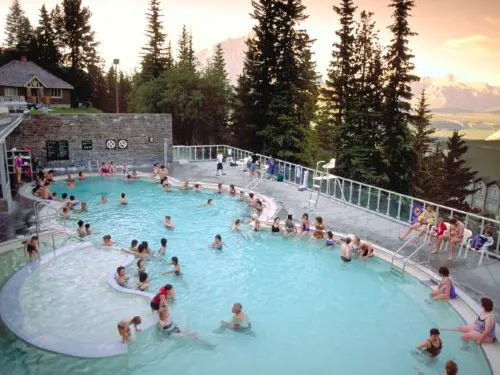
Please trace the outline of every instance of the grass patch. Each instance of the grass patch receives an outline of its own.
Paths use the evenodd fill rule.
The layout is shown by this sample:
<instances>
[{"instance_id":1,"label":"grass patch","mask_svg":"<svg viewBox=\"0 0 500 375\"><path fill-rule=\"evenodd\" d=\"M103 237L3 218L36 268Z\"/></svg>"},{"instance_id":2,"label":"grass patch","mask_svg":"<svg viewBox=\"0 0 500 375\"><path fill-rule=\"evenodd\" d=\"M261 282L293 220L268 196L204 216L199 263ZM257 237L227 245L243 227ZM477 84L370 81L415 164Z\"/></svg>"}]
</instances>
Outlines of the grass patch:
<instances>
[{"instance_id":1,"label":"grass patch","mask_svg":"<svg viewBox=\"0 0 500 375\"><path fill-rule=\"evenodd\" d=\"M48 114L91 114L102 113L102 111L96 108L51 108L53 109L49 110ZM33 114L46 114L40 110L31 110L32 115Z\"/></svg>"}]
</instances>

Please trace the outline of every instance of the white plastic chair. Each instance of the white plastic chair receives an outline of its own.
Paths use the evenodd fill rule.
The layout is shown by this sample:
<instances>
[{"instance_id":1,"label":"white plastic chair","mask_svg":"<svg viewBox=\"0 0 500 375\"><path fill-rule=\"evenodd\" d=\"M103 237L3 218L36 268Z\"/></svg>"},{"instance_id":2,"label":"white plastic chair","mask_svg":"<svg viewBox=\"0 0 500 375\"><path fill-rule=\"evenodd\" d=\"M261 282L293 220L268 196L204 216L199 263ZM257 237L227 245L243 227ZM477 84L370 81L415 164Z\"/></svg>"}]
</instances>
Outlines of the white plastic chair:
<instances>
[{"instance_id":1,"label":"white plastic chair","mask_svg":"<svg viewBox=\"0 0 500 375\"><path fill-rule=\"evenodd\" d=\"M481 266L484 255L488 252L490 246L494 245L494 241L493 237L490 237L477 252L481 254L480 255L479 266L480 264ZM468 258L467 257L468 252L471 248L472 244L472 238L470 238L467 243L466 252L465 251L464 259Z\"/></svg>"},{"instance_id":2,"label":"white plastic chair","mask_svg":"<svg viewBox=\"0 0 500 375\"><path fill-rule=\"evenodd\" d=\"M470 239L471 239L473 234L471 230L467 229L464 229L464 234L462 240L460 244L459 251L459 257L461 256L463 248L468 244Z\"/></svg>"},{"instance_id":3,"label":"white plastic chair","mask_svg":"<svg viewBox=\"0 0 500 375\"><path fill-rule=\"evenodd\" d=\"M248 158L241 159L236 162L237 165L240 170L244 170L247 166L248 162L251 158L252 157L246 157Z\"/></svg>"},{"instance_id":4,"label":"white plastic chair","mask_svg":"<svg viewBox=\"0 0 500 375\"><path fill-rule=\"evenodd\" d=\"M432 225L434 226L431 226L426 235L426 242L427 240L427 236L429 239L430 242L430 235L434 230L436 227L436 225ZM447 230L442 234L447 234L450 228L450 224L446 222L444 223L447 228ZM439 250L441 250L442 246L443 246L444 242L443 242ZM447 244L447 241L446 242Z\"/></svg>"}]
</instances>

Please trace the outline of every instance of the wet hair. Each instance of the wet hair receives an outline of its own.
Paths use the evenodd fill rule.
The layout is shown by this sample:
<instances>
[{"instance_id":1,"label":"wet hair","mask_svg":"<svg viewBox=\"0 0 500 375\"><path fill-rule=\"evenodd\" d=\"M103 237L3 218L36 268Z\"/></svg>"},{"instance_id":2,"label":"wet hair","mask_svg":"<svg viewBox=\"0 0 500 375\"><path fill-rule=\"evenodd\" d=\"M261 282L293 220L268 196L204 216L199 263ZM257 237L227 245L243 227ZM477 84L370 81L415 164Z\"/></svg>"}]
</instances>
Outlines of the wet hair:
<instances>
[{"instance_id":1,"label":"wet hair","mask_svg":"<svg viewBox=\"0 0 500 375\"><path fill-rule=\"evenodd\" d=\"M323 220L322 217L316 217L315 221L316 220L319 224L322 224Z\"/></svg>"},{"instance_id":2,"label":"wet hair","mask_svg":"<svg viewBox=\"0 0 500 375\"><path fill-rule=\"evenodd\" d=\"M148 242L146 241L142 241L142 245L143 245L145 249L149 247L148 244Z\"/></svg>"},{"instance_id":3,"label":"wet hair","mask_svg":"<svg viewBox=\"0 0 500 375\"><path fill-rule=\"evenodd\" d=\"M101 199L101 200L106 199L107 199L106 195L103 195Z\"/></svg>"},{"instance_id":4,"label":"wet hair","mask_svg":"<svg viewBox=\"0 0 500 375\"><path fill-rule=\"evenodd\" d=\"M147 279L148 278L148 274L145 272L141 271L140 273L139 271L139 281L141 282L145 282Z\"/></svg>"},{"instance_id":5,"label":"wet hair","mask_svg":"<svg viewBox=\"0 0 500 375\"><path fill-rule=\"evenodd\" d=\"M175 256L171 258L172 263L175 263L173 264L178 265L178 257Z\"/></svg>"},{"instance_id":6,"label":"wet hair","mask_svg":"<svg viewBox=\"0 0 500 375\"><path fill-rule=\"evenodd\" d=\"M309 219L309 217L307 213L304 213L302 216L302 218Z\"/></svg>"},{"instance_id":7,"label":"wet hair","mask_svg":"<svg viewBox=\"0 0 500 375\"><path fill-rule=\"evenodd\" d=\"M64 199L66 199L68 195L66 194L68 193L64 193L60 196Z\"/></svg>"},{"instance_id":8,"label":"wet hair","mask_svg":"<svg viewBox=\"0 0 500 375\"><path fill-rule=\"evenodd\" d=\"M33 194L36 193L39 188L37 187L36 187L32 189L32 192Z\"/></svg>"},{"instance_id":9,"label":"wet hair","mask_svg":"<svg viewBox=\"0 0 500 375\"><path fill-rule=\"evenodd\" d=\"M137 261L137 267L140 267L140 263L145 261L141 259Z\"/></svg>"},{"instance_id":10,"label":"wet hair","mask_svg":"<svg viewBox=\"0 0 500 375\"><path fill-rule=\"evenodd\" d=\"M274 222L278 221L279 223L280 221L280 217L275 217Z\"/></svg>"},{"instance_id":11,"label":"wet hair","mask_svg":"<svg viewBox=\"0 0 500 375\"><path fill-rule=\"evenodd\" d=\"M121 197L124 198L125 198L125 193L121 193Z\"/></svg>"},{"instance_id":12,"label":"wet hair","mask_svg":"<svg viewBox=\"0 0 500 375\"><path fill-rule=\"evenodd\" d=\"M289 214L287 216L288 221L289 220L293 220L293 215Z\"/></svg>"},{"instance_id":13,"label":"wet hair","mask_svg":"<svg viewBox=\"0 0 500 375\"><path fill-rule=\"evenodd\" d=\"M351 242L351 238L350 237L346 237L345 242L346 244L350 244Z\"/></svg>"},{"instance_id":14,"label":"wet hair","mask_svg":"<svg viewBox=\"0 0 500 375\"><path fill-rule=\"evenodd\" d=\"M131 321L132 324L137 324L135 325L141 324L142 320L141 322L141 317L139 316L134 316Z\"/></svg>"},{"instance_id":15,"label":"wet hair","mask_svg":"<svg viewBox=\"0 0 500 375\"><path fill-rule=\"evenodd\" d=\"M221 241L222 239L221 234L220 236L219 234L215 236L215 239Z\"/></svg>"},{"instance_id":16,"label":"wet hair","mask_svg":"<svg viewBox=\"0 0 500 375\"><path fill-rule=\"evenodd\" d=\"M436 335L438 335L439 337L440 333L439 329L435 328L431 328L433 329L430 329L430 334L431 336Z\"/></svg>"},{"instance_id":17,"label":"wet hair","mask_svg":"<svg viewBox=\"0 0 500 375\"><path fill-rule=\"evenodd\" d=\"M450 224L455 225L457 223L457 219L455 218L451 218L450 220Z\"/></svg>"},{"instance_id":18,"label":"wet hair","mask_svg":"<svg viewBox=\"0 0 500 375\"><path fill-rule=\"evenodd\" d=\"M161 242L161 246L162 246L166 247L167 245L167 239L165 238L163 238L159 241Z\"/></svg>"},{"instance_id":19,"label":"wet hair","mask_svg":"<svg viewBox=\"0 0 500 375\"><path fill-rule=\"evenodd\" d=\"M235 189L235 187L232 183L230 186L231 189Z\"/></svg>"},{"instance_id":20,"label":"wet hair","mask_svg":"<svg viewBox=\"0 0 500 375\"><path fill-rule=\"evenodd\" d=\"M138 241L135 239L131 241L131 247L134 247L138 245Z\"/></svg>"},{"instance_id":21,"label":"wet hair","mask_svg":"<svg viewBox=\"0 0 500 375\"><path fill-rule=\"evenodd\" d=\"M80 219L77 223L79 227L83 226L84 224L85 223L81 220Z\"/></svg>"},{"instance_id":22,"label":"wet hair","mask_svg":"<svg viewBox=\"0 0 500 375\"><path fill-rule=\"evenodd\" d=\"M35 235L31 237L31 240L34 241L35 239L37 242L39 237L36 235Z\"/></svg>"},{"instance_id":23,"label":"wet hair","mask_svg":"<svg viewBox=\"0 0 500 375\"><path fill-rule=\"evenodd\" d=\"M241 223L241 220L240 219L236 219L234 224L236 224L236 225Z\"/></svg>"},{"instance_id":24,"label":"wet hair","mask_svg":"<svg viewBox=\"0 0 500 375\"><path fill-rule=\"evenodd\" d=\"M494 307L493 301L489 298L484 297L480 300L482 306L486 312L490 312L493 311L493 305Z\"/></svg>"},{"instance_id":25,"label":"wet hair","mask_svg":"<svg viewBox=\"0 0 500 375\"><path fill-rule=\"evenodd\" d=\"M79 174L77 175L82 176L83 174L83 172L79 172Z\"/></svg>"},{"instance_id":26,"label":"wet hair","mask_svg":"<svg viewBox=\"0 0 500 375\"><path fill-rule=\"evenodd\" d=\"M117 269L117 274L120 274L121 270L125 270L125 267L121 266L120 265Z\"/></svg>"},{"instance_id":27,"label":"wet hair","mask_svg":"<svg viewBox=\"0 0 500 375\"><path fill-rule=\"evenodd\" d=\"M75 196L71 195L70 198L70 200L75 200Z\"/></svg>"},{"instance_id":28,"label":"wet hair","mask_svg":"<svg viewBox=\"0 0 500 375\"><path fill-rule=\"evenodd\" d=\"M171 220L171 216L165 216L165 219Z\"/></svg>"},{"instance_id":29,"label":"wet hair","mask_svg":"<svg viewBox=\"0 0 500 375\"><path fill-rule=\"evenodd\" d=\"M208 199L207 203L211 203L213 200L212 199Z\"/></svg>"},{"instance_id":30,"label":"wet hair","mask_svg":"<svg viewBox=\"0 0 500 375\"><path fill-rule=\"evenodd\" d=\"M449 277L450 272L448 268L443 266L441 267L440 267L438 271L440 275L444 276L445 277Z\"/></svg>"},{"instance_id":31,"label":"wet hair","mask_svg":"<svg viewBox=\"0 0 500 375\"><path fill-rule=\"evenodd\" d=\"M165 168L164 164L163 166L162 164L160 168Z\"/></svg>"},{"instance_id":32,"label":"wet hair","mask_svg":"<svg viewBox=\"0 0 500 375\"><path fill-rule=\"evenodd\" d=\"M90 224L88 222L86 225L85 223L85 228L89 229L90 228Z\"/></svg>"},{"instance_id":33,"label":"wet hair","mask_svg":"<svg viewBox=\"0 0 500 375\"><path fill-rule=\"evenodd\" d=\"M253 198L254 197L254 193L249 193L249 198Z\"/></svg>"},{"instance_id":34,"label":"wet hair","mask_svg":"<svg viewBox=\"0 0 500 375\"><path fill-rule=\"evenodd\" d=\"M456 375L458 372L458 368L457 364L454 361L448 360L445 365L446 375Z\"/></svg>"},{"instance_id":35,"label":"wet hair","mask_svg":"<svg viewBox=\"0 0 500 375\"><path fill-rule=\"evenodd\" d=\"M57 197L57 192L53 192L52 195L53 197Z\"/></svg>"},{"instance_id":36,"label":"wet hair","mask_svg":"<svg viewBox=\"0 0 500 375\"><path fill-rule=\"evenodd\" d=\"M173 289L173 286L170 284L166 284L164 287L165 290L169 290Z\"/></svg>"},{"instance_id":37,"label":"wet hair","mask_svg":"<svg viewBox=\"0 0 500 375\"><path fill-rule=\"evenodd\" d=\"M234 307L240 311L242 311L243 307L241 303L234 303Z\"/></svg>"},{"instance_id":38,"label":"wet hair","mask_svg":"<svg viewBox=\"0 0 500 375\"><path fill-rule=\"evenodd\" d=\"M144 251L146 247L145 247L142 243L138 245L137 250L140 254L141 253Z\"/></svg>"},{"instance_id":39,"label":"wet hair","mask_svg":"<svg viewBox=\"0 0 500 375\"><path fill-rule=\"evenodd\" d=\"M330 230L329 232L328 230L327 235L329 239L333 238L333 234Z\"/></svg>"},{"instance_id":40,"label":"wet hair","mask_svg":"<svg viewBox=\"0 0 500 375\"><path fill-rule=\"evenodd\" d=\"M131 179L132 178L131 174L127 174L127 179Z\"/></svg>"},{"instance_id":41,"label":"wet hair","mask_svg":"<svg viewBox=\"0 0 500 375\"><path fill-rule=\"evenodd\" d=\"M154 163L154 166L157 166L157 163Z\"/></svg>"}]
</instances>

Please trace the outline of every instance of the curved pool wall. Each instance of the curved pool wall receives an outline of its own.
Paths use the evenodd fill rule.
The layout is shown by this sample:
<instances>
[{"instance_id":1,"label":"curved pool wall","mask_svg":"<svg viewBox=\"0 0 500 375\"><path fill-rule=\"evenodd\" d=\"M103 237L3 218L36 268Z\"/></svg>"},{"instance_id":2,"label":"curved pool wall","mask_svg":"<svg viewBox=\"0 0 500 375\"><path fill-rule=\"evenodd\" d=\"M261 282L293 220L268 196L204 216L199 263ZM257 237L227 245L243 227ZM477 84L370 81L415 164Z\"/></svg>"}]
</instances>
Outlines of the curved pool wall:
<instances>
[{"instance_id":1,"label":"curved pool wall","mask_svg":"<svg viewBox=\"0 0 500 375\"><path fill-rule=\"evenodd\" d=\"M458 298L448 302L466 322L473 322L482 310L481 306L475 301L468 296L466 292L457 287L456 288ZM408 274L430 287L430 283L437 284L441 278L435 272L419 264L412 262L408 262L405 269ZM497 344L483 345L481 347L487 359L493 374L500 375L500 345ZM253 193L267 203L260 218L263 221L274 215L276 211L276 205L273 199L255 192ZM150 298L152 294L124 288L118 285L114 278L114 271L111 271L108 276L108 282L110 286L121 292L139 295ZM394 252L378 245L374 244L375 251L374 255L388 263L391 263ZM28 187L19 192L23 197L33 201L42 199L33 196ZM206 183L199 181L194 182L190 181L192 183L200 183L205 188L216 189L218 184L212 183ZM180 186L180 181L169 176L169 180L173 182L172 186ZM342 238L350 235L348 234L331 231L336 235ZM402 261L397 259L394 264L401 269ZM153 182L160 178L157 177L153 178L145 178L144 181L149 181ZM134 257L130 256L127 260L127 265L134 261ZM139 173L139 177L148 177L148 174L143 173ZM86 176L101 176L97 173L91 173ZM45 213L47 220L52 215ZM64 180L62 176L55 179ZM497 323L497 332L500 329ZM245 188L235 187L239 190ZM228 185L222 185L227 189ZM150 326L155 324L150 322ZM119 354L125 354L125 350L124 352Z\"/></svg>"}]
</instances>

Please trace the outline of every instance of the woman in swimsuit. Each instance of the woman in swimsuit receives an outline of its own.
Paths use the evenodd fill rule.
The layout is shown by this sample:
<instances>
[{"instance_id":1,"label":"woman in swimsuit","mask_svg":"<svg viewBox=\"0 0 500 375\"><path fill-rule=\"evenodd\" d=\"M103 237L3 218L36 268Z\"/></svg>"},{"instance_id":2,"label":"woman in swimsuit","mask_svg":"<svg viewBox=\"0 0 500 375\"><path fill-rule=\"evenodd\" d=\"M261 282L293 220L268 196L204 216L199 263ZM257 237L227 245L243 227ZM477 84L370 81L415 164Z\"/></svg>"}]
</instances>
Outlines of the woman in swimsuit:
<instances>
[{"instance_id":1,"label":"woman in swimsuit","mask_svg":"<svg viewBox=\"0 0 500 375\"><path fill-rule=\"evenodd\" d=\"M276 217L273 222L271 226L271 232L274 233L280 233L281 229L280 218L278 217Z\"/></svg>"},{"instance_id":2,"label":"woman in swimsuit","mask_svg":"<svg viewBox=\"0 0 500 375\"><path fill-rule=\"evenodd\" d=\"M309 234L310 228L310 223L309 219L308 214L304 213L302 217L301 231L297 235L297 239L299 239Z\"/></svg>"},{"instance_id":3,"label":"woman in swimsuit","mask_svg":"<svg viewBox=\"0 0 500 375\"><path fill-rule=\"evenodd\" d=\"M485 343L492 343L496 342L495 327L495 318L493 312L493 300L484 297L480 299L483 310L477 318L475 323L458 327L456 330L463 333L462 339L468 341L474 341L478 345Z\"/></svg>"},{"instance_id":4,"label":"woman in swimsuit","mask_svg":"<svg viewBox=\"0 0 500 375\"><path fill-rule=\"evenodd\" d=\"M83 172L79 172L78 177L79 180L81 181L85 180L85 176L84 176Z\"/></svg>"},{"instance_id":5,"label":"woman in swimsuit","mask_svg":"<svg viewBox=\"0 0 500 375\"><path fill-rule=\"evenodd\" d=\"M324 223L323 225L323 221L322 217L316 217L315 222L315 230L311 236L309 240L309 242L313 240L322 239L325 237L324 231L326 230Z\"/></svg>"},{"instance_id":6,"label":"woman in swimsuit","mask_svg":"<svg viewBox=\"0 0 500 375\"><path fill-rule=\"evenodd\" d=\"M421 350L422 352L430 357L437 357L440 353L443 347L442 342L440 338L440 331L436 328L430 329L430 334L429 338L417 346L417 350Z\"/></svg>"},{"instance_id":7,"label":"woman in swimsuit","mask_svg":"<svg viewBox=\"0 0 500 375\"><path fill-rule=\"evenodd\" d=\"M144 260L140 259L137 263L138 271L137 271L139 275L142 272L146 272L146 269Z\"/></svg>"},{"instance_id":8,"label":"woman in swimsuit","mask_svg":"<svg viewBox=\"0 0 500 375\"><path fill-rule=\"evenodd\" d=\"M139 275L139 279L138 284L137 286L139 290L144 291L148 289L149 288L148 275L146 272L140 272Z\"/></svg>"},{"instance_id":9,"label":"woman in swimsuit","mask_svg":"<svg viewBox=\"0 0 500 375\"><path fill-rule=\"evenodd\" d=\"M260 232L262 228L262 227L261 223L259 219L255 219L254 224L254 231L256 232Z\"/></svg>"},{"instance_id":10,"label":"woman in swimsuit","mask_svg":"<svg viewBox=\"0 0 500 375\"><path fill-rule=\"evenodd\" d=\"M16 171L17 183L20 184L22 183L22 170L23 158L21 154L18 154L15 160Z\"/></svg>"},{"instance_id":11,"label":"woman in swimsuit","mask_svg":"<svg viewBox=\"0 0 500 375\"><path fill-rule=\"evenodd\" d=\"M102 163L100 170L101 168L101 174L103 177L107 177L109 175L109 171L108 166L104 163Z\"/></svg>"},{"instance_id":12,"label":"woman in swimsuit","mask_svg":"<svg viewBox=\"0 0 500 375\"><path fill-rule=\"evenodd\" d=\"M29 240L24 244L24 248L26 253L29 257L30 259L34 256L36 255L38 259L40 259L39 246L39 241L38 236L34 235L36 236L32 236L30 240Z\"/></svg>"},{"instance_id":13,"label":"woman in swimsuit","mask_svg":"<svg viewBox=\"0 0 500 375\"><path fill-rule=\"evenodd\" d=\"M442 279L435 290L430 293L434 300L444 300L455 299L456 295L455 289L452 281L450 277L449 278L450 272L447 267L440 267L438 272Z\"/></svg>"},{"instance_id":14,"label":"woman in swimsuit","mask_svg":"<svg viewBox=\"0 0 500 375\"><path fill-rule=\"evenodd\" d=\"M180 276L182 275L181 270L181 268L179 264L178 260L179 259L175 256L171 258L171 263L170 261L169 265L174 265L174 267L173 269L162 273L162 276L173 273L176 275L174 276Z\"/></svg>"},{"instance_id":15,"label":"woman in swimsuit","mask_svg":"<svg viewBox=\"0 0 500 375\"><path fill-rule=\"evenodd\" d=\"M228 190L228 193L233 196L237 195L236 194L235 186L232 184L231 184Z\"/></svg>"},{"instance_id":16,"label":"woman in swimsuit","mask_svg":"<svg viewBox=\"0 0 500 375\"><path fill-rule=\"evenodd\" d=\"M164 224L166 228L171 229L175 228L174 227L174 225L171 219L171 216L165 216Z\"/></svg>"},{"instance_id":17,"label":"woman in swimsuit","mask_svg":"<svg viewBox=\"0 0 500 375\"><path fill-rule=\"evenodd\" d=\"M327 237L325 241L325 245L322 247L324 248L333 246L336 242L337 243L341 241L339 239L334 237L333 232L329 231L327 233Z\"/></svg>"},{"instance_id":18,"label":"woman in swimsuit","mask_svg":"<svg viewBox=\"0 0 500 375\"><path fill-rule=\"evenodd\" d=\"M293 233L297 233L297 229L293 221L293 219L292 215L288 215L286 220L285 221L285 227L284 236L286 237Z\"/></svg>"},{"instance_id":19,"label":"woman in swimsuit","mask_svg":"<svg viewBox=\"0 0 500 375\"><path fill-rule=\"evenodd\" d=\"M263 209L263 205L261 201L258 198L255 204L255 208L256 212L251 216L251 220L255 220L259 218L262 214Z\"/></svg>"}]
</instances>

